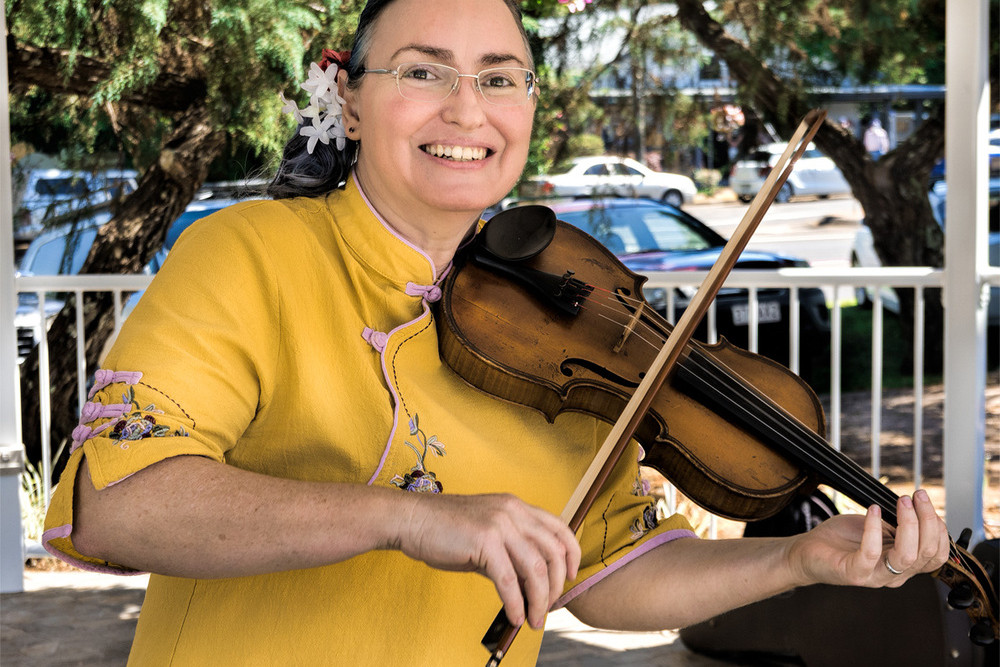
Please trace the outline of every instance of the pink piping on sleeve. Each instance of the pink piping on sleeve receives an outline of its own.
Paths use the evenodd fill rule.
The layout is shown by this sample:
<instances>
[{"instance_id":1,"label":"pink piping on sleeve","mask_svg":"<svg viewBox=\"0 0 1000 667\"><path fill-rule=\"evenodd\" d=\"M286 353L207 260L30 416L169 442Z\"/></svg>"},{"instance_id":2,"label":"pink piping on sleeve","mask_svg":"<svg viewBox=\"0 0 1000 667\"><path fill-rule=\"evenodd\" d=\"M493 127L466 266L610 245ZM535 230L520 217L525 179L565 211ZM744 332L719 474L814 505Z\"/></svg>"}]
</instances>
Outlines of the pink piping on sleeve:
<instances>
[{"instance_id":1,"label":"pink piping on sleeve","mask_svg":"<svg viewBox=\"0 0 1000 667\"><path fill-rule=\"evenodd\" d=\"M601 570L563 594L552 606L553 610L564 606L584 592L631 561L661 545L676 539L697 537L695 533L686 529L674 529L655 536L651 538L609 566Z\"/></svg>"},{"instance_id":2,"label":"pink piping on sleeve","mask_svg":"<svg viewBox=\"0 0 1000 667\"><path fill-rule=\"evenodd\" d=\"M72 524L67 524L43 532L42 545L48 553L80 569L93 572L128 576L144 574L144 572L121 569L98 565L85 561L77 559L62 552L49 544L49 540L68 537L72 532Z\"/></svg>"}]
</instances>

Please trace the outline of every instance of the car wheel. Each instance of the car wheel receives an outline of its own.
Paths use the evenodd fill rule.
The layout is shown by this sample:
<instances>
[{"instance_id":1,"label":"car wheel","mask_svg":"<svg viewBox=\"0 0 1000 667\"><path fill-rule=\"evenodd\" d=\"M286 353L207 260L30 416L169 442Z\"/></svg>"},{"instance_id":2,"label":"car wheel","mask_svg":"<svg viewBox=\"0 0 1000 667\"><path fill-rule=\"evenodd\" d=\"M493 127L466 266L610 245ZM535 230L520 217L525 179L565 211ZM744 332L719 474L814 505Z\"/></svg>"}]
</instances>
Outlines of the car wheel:
<instances>
[{"instance_id":1,"label":"car wheel","mask_svg":"<svg viewBox=\"0 0 1000 667\"><path fill-rule=\"evenodd\" d=\"M784 183L776 196L775 201L779 203L787 203L794 194L791 185Z\"/></svg>"},{"instance_id":2,"label":"car wheel","mask_svg":"<svg viewBox=\"0 0 1000 667\"><path fill-rule=\"evenodd\" d=\"M741 202L748 203L752 201L753 200L753 196L749 195L739 195L738 198Z\"/></svg>"},{"instance_id":3,"label":"car wheel","mask_svg":"<svg viewBox=\"0 0 1000 667\"><path fill-rule=\"evenodd\" d=\"M668 190L661 198L661 202L678 208L682 206L684 202L682 194L676 190Z\"/></svg>"}]
</instances>

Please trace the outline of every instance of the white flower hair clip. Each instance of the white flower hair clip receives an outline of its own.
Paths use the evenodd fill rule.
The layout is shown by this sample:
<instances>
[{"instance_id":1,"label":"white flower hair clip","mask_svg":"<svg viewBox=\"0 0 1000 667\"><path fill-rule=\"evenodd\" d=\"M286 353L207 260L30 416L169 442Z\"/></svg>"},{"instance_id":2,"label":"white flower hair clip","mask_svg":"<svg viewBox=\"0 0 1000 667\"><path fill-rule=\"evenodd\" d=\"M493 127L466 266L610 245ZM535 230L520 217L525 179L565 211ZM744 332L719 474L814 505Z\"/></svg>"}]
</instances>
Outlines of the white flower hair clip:
<instances>
[{"instance_id":1,"label":"white flower hair clip","mask_svg":"<svg viewBox=\"0 0 1000 667\"><path fill-rule=\"evenodd\" d=\"M350 52L337 52L324 48L321 63L311 63L308 80L300 86L310 94L309 105L300 110L294 100L288 100L282 92L280 96L284 106L281 111L291 114L300 126L299 134L307 138L307 152L312 155L317 143L328 144L333 139L338 150L343 150L346 144L346 136L342 120L342 106L345 100L338 95L336 79L338 73L350 57Z\"/></svg>"}]
</instances>

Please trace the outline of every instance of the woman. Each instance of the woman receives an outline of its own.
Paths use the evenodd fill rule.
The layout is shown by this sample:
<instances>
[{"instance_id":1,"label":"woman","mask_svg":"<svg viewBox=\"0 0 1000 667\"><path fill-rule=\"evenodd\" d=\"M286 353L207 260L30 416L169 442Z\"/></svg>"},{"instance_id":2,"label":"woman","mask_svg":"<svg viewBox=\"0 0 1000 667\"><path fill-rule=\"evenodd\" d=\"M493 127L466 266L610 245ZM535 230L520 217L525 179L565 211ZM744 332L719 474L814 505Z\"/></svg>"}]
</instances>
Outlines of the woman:
<instances>
[{"instance_id":1,"label":"woman","mask_svg":"<svg viewBox=\"0 0 1000 667\"><path fill-rule=\"evenodd\" d=\"M391 0L370 2L362 15L349 64L336 73L337 96L316 76L309 86L317 99L291 144L271 190L278 201L246 202L189 228L121 332L74 434L75 451L49 511L47 547L82 566L121 572L152 571L132 653L135 664L473 664L486 660L478 641L502 602L512 622L542 628L549 607L564 605L588 624L638 629L680 627L800 585L818 582L884 586L939 567L947 552L947 534L924 494L901 500L895 540L885 535L876 509L864 517L838 517L804 535L785 539L699 541L681 516L658 522L638 480L637 445L609 481L577 540L557 517L608 429L583 414L562 415L549 425L540 414L470 389L440 362L429 305L457 247L474 229L481 211L514 186L527 155L535 98L531 59L515 3L502 0ZM522 629L504 664L534 664L542 633Z\"/></svg>"}]
</instances>

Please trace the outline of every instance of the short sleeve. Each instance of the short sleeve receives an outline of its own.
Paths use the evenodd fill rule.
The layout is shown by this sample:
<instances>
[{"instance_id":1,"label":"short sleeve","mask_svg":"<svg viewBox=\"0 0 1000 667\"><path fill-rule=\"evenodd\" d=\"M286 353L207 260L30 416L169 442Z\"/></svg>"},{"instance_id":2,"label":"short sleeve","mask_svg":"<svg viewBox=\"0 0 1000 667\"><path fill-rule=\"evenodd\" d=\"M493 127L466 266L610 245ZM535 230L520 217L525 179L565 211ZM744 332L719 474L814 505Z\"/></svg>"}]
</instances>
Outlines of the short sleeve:
<instances>
[{"instance_id":1,"label":"short sleeve","mask_svg":"<svg viewBox=\"0 0 1000 667\"><path fill-rule=\"evenodd\" d=\"M648 489L640 474L641 447L633 440L588 513L580 533L582 553L580 569L576 580L568 584L562 597L556 602L555 607L563 606L624 565L654 548L675 539L697 537L687 519L680 514L658 520L655 500L648 493Z\"/></svg>"},{"instance_id":2,"label":"short sleeve","mask_svg":"<svg viewBox=\"0 0 1000 667\"><path fill-rule=\"evenodd\" d=\"M55 490L47 515L43 542L47 550L83 568L120 572L127 568L82 557L72 546L73 489L81 462L86 456L91 479L78 481L102 490L165 458L186 455L203 456L222 462L239 440L269 392L269 379L273 377L279 325L274 283L265 247L238 207L206 217L185 231L172 249L164 265L126 321L101 370L97 371L73 436L70 460Z\"/></svg>"}]
</instances>

